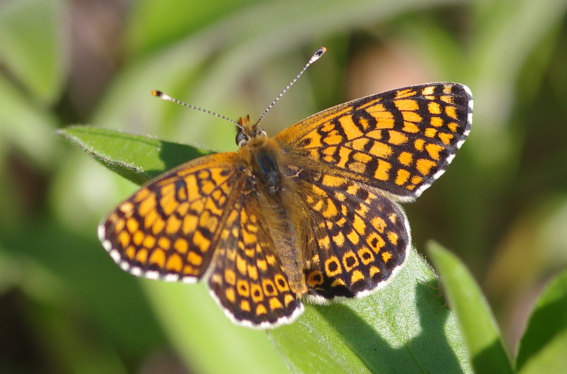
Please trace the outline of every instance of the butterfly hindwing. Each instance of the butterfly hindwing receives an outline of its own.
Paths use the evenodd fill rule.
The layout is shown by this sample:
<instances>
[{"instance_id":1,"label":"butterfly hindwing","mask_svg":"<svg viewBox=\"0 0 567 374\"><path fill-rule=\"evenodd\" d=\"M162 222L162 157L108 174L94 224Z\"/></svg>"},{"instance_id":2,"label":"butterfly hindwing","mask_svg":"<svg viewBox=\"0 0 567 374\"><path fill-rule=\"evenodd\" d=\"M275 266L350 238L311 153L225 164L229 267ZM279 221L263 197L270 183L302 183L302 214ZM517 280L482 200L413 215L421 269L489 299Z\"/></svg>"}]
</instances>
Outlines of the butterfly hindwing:
<instances>
[{"instance_id":1,"label":"butterfly hindwing","mask_svg":"<svg viewBox=\"0 0 567 374\"><path fill-rule=\"evenodd\" d=\"M219 238L209 280L209 286L212 294L232 320L239 324L260 328L273 327L283 323L288 323L302 312L303 306L299 298L292 290L280 259L279 253L269 232L268 225L261 209L255 191L242 194L232 207Z\"/></svg>"},{"instance_id":2,"label":"butterfly hindwing","mask_svg":"<svg viewBox=\"0 0 567 374\"><path fill-rule=\"evenodd\" d=\"M310 175L306 172L298 176L302 194L310 210L309 219L312 225L316 251L304 270L310 296L316 298L332 299L336 297L352 297L365 295L390 279L405 261L411 242L409 225L402 209L378 190L344 178L323 174Z\"/></svg>"}]
</instances>

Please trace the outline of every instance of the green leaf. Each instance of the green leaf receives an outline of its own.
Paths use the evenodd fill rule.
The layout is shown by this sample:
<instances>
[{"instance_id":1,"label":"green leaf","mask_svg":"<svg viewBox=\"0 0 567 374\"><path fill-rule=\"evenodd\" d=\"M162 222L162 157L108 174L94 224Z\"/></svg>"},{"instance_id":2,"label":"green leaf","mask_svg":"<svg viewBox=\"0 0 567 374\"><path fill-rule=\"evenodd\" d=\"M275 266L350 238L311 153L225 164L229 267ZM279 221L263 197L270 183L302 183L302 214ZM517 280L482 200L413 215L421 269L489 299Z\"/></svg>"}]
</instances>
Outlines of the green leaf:
<instances>
[{"instance_id":1,"label":"green leaf","mask_svg":"<svg viewBox=\"0 0 567 374\"><path fill-rule=\"evenodd\" d=\"M265 332L236 326L229 321L205 290L203 284L196 286L141 280L154 307L172 341L189 366L198 372L265 373L286 373L286 367L271 345L267 344ZM147 137L98 128L77 126L57 131L61 135L81 146L88 153L113 171L139 184L150 178L193 158L211 153L190 146L167 142ZM222 342L215 339L219 336L223 336ZM210 350L211 345L215 346L215 351ZM219 355L226 359L218 359Z\"/></svg>"},{"instance_id":2,"label":"green leaf","mask_svg":"<svg viewBox=\"0 0 567 374\"><path fill-rule=\"evenodd\" d=\"M146 136L130 134L113 130L83 126L74 126L56 131L73 143L80 145L84 151L116 173L133 182L140 185L163 172L194 158L209 154L212 152L186 145L160 140Z\"/></svg>"},{"instance_id":3,"label":"green leaf","mask_svg":"<svg viewBox=\"0 0 567 374\"><path fill-rule=\"evenodd\" d=\"M298 372L310 372L324 368L330 373L337 372L422 372L439 373L472 372L454 315L447 309L438 291L437 279L425 262L412 250L406 265L387 287L370 296L357 300L325 306L307 306L305 314L294 324L282 327L270 332L271 338L290 365ZM62 135L79 144L90 154L113 170L131 179L145 179L149 170L160 172L166 167L174 167L182 158L204 154L199 150L187 146L186 155L173 161L168 157L163 157L164 142L155 139L88 127L74 127L59 131ZM160 313L177 321L171 331L182 353L184 347L198 347L194 334L179 334L179 331L195 331L195 326L208 326L213 319L211 310L204 307L204 301L179 304L179 293L172 289L172 298L163 292L156 292ZM243 337L243 333L233 333L254 346L258 338L253 336ZM184 146L172 143L168 147L178 146L182 151ZM218 310L217 316L226 320ZM201 308L191 308L198 303ZM186 322L181 324L184 317Z\"/></svg>"},{"instance_id":4,"label":"green leaf","mask_svg":"<svg viewBox=\"0 0 567 374\"><path fill-rule=\"evenodd\" d=\"M272 345L266 338L266 332L235 325L229 320L211 297L204 282L193 285L142 280L155 311L176 350L184 360L192 372L199 373L264 374L262 373L279 374L288 373L284 362Z\"/></svg>"},{"instance_id":5,"label":"green leaf","mask_svg":"<svg viewBox=\"0 0 567 374\"><path fill-rule=\"evenodd\" d=\"M412 249L406 263L400 272L386 287L367 297L329 305L307 305L305 313L294 323L269 332L273 341L296 373L324 372L329 373L449 373L472 372L463 341L459 331L454 313L447 309L440 292L436 276L421 257Z\"/></svg>"},{"instance_id":6,"label":"green leaf","mask_svg":"<svg viewBox=\"0 0 567 374\"><path fill-rule=\"evenodd\" d=\"M521 341L517 361L517 368L519 373L552 373L567 372L567 316L567 271L563 271L550 282L536 304Z\"/></svg>"},{"instance_id":7,"label":"green leaf","mask_svg":"<svg viewBox=\"0 0 567 374\"><path fill-rule=\"evenodd\" d=\"M470 355L475 372L480 373L514 373L513 368L496 322L480 289L470 273L458 258L437 244L431 243L429 247L429 253L434 264L440 275L443 286L450 304L455 312Z\"/></svg>"},{"instance_id":8,"label":"green leaf","mask_svg":"<svg viewBox=\"0 0 567 374\"><path fill-rule=\"evenodd\" d=\"M444 305L444 300L439 296L436 277L422 259L412 250L406 265L387 288L363 299L327 306L307 306L305 314L294 324L277 329L271 333L272 340L296 371L310 372L324 363L329 372L389 372L399 369L405 373L420 372L451 373L457 371L471 372L454 315ZM58 132L78 145L106 166L133 181L140 183L151 177L188 159L206 153L195 148L116 131L85 127L72 127ZM180 316L193 316L184 324L175 323L178 329L188 323L187 331L194 331L196 326L205 326L212 317L206 308L194 309L195 303L189 302L176 306ZM174 334L177 340L185 342L179 347L190 344L198 351L198 344L192 344L190 334ZM161 302L155 305L172 305L179 297L167 298L167 294L159 292ZM256 337L243 338L255 342Z\"/></svg>"}]
</instances>

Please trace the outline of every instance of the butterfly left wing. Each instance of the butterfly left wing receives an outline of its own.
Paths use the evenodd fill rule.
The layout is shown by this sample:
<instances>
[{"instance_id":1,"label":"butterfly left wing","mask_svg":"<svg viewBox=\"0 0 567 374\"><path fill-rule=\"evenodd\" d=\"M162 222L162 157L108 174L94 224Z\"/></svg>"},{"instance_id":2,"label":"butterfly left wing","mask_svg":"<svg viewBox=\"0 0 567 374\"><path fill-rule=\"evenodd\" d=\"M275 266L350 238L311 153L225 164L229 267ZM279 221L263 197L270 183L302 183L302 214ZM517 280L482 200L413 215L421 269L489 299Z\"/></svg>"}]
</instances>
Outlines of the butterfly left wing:
<instances>
[{"instance_id":1,"label":"butterfly left wing","mask_svg":"<svg viewBox=\"0 0 567 374\"><path fill-rule=\"evenodd\" d=\"M301 301L291 289L258 201L244 175L242 161L236 153L220 153L201 158L185 164L151 181L118 206L99 226L99 238L105 248L122 269L138 276L190 283L202 279L207 280L212 295L234 322L252 327L267 328L290 322L304 310Z\"/></svg>"},{"instance_id":2,"label":"butterfly left wing","mask_svg":"<svg viewBox=\"0 0 567 374\"><path fill-rule=\"evenodd\" d=\"M403 88L373 95L339 105L316 114L284 130L274 138L287 153L297 160L303 160L302 168L317 170L351 179L386 191L398 201L410 201L416 198L437 179L441 176L470 132L472 117L472 94L466 86L454 83L432 83Z\"/></svg>"},{"instance_id":3,"label":"butterfly left wing","mask_svg":"<svg viewBox=\"0 0 567 374\"><path fill-rule=\"evenodd\" d=\"M214 258L212 262L208 283L212 295L232 321L238 324L256 328L272 328L292 321L304 311L301 301L291 287L273 239L270 234L268 221L260 207L257 194L250 189L242 193L234 202L221 233Z\"/></svg>"},{"instance_id":4,"label":"butterfly left wing","mask_svg":"<svg viewBox=\"0 0 567 374\"><path fill-rule=\"evenodd\" d=\"M194 282L203 277L213 256L218 234L231 204L231 196L240 194L243 180L242 174L236 164L237 160L236 153L219 153L200 158L182 165L175 169L171 170L151 181L122 203L103 220L99 227L99 239L114 261L124 270L134 275L154 279L158 278L170 281Z\"/></svg>"}]
</instances>

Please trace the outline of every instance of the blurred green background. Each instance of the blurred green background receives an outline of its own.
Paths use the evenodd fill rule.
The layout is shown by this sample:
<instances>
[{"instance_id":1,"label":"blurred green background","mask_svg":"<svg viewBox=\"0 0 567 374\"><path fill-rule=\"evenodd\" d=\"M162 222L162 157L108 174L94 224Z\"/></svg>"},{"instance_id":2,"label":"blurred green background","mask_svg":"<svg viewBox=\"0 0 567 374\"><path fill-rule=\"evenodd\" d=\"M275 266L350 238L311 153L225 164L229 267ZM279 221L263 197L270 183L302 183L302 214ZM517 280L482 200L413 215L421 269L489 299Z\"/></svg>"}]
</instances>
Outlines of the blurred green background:
<instances>
[{"instance_id":1,"label":"blurred green background","mask_svg":"<svg viewBox=\"0 0 567 374\"><path fill-rule=\"evenodd\" d=\"M438 240L463 259L480 281L513 353L534 300L548 279L567 264L567 0L396 0L266 1L258 0L190 1L124 0L4 0L0 2L0 373L286 373L285 363L272 346L266 333L231 325L201 285L189 286L137 279L121 271L107 255L95 237L98 220L137 187L115 175L53 132L76 123L140 133L223 151L236 149L231 123L151 97L152 88L235 119L249 113L254 120L296 74L317 47L325 45L330 51L288 92L262 123L271 135L313 113L344 101L396 87L432 81L456 81L470 86L476 100L472 134L445 175L415 203L405 205L418 251L430 239Z\"/></svg>"}]
</instances>

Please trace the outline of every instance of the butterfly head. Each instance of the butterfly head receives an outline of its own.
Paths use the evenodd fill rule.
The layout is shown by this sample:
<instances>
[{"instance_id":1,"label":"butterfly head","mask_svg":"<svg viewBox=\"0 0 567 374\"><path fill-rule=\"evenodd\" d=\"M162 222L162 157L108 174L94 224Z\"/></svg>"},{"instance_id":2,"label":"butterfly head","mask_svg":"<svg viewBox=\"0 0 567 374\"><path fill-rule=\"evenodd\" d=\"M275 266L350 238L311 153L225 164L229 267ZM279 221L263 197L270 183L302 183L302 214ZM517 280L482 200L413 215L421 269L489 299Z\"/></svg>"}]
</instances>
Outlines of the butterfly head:
<instances>
[{"instance_id":1,"label":"butterfly head","mask_svg":"<svg viewBox=\"0 0 567 374\"><path fill-rule=\"evenodd\" d=\"M239 118L238 123L238 131L236 137L236 142L239 147L246 145L253 139L259 137L267 137L266 133L257 123L253 124L250 121L250 116L243 117Z\"/></svg>"}]
</instances>

